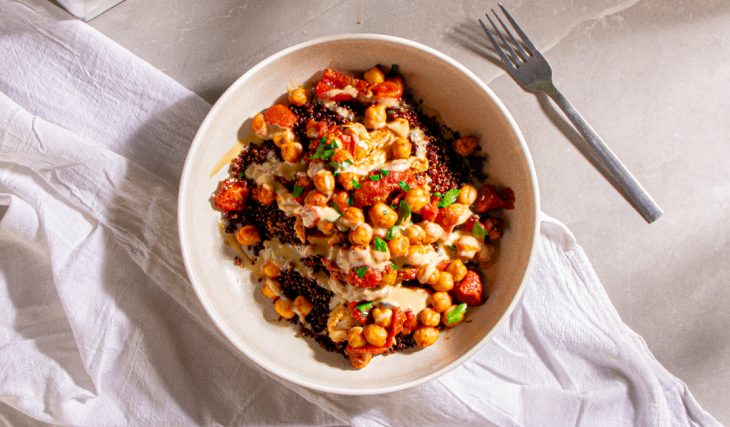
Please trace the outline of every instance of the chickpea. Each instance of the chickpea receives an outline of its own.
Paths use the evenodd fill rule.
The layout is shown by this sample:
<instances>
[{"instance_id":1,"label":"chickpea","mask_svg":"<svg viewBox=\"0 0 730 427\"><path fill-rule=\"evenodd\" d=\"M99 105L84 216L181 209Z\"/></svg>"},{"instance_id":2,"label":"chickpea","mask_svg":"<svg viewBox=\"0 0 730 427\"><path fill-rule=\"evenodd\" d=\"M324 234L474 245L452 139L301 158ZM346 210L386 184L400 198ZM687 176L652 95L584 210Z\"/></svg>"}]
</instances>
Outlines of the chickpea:
<instances>
[{"instance_id":1,"label":"chickpea","mask_svg":"<svg viewBox=\"0 0 730 427\"><path fill-rule=\"evenodd\" d=\"M292 309L292 301L282 298L278 298L274 303L274 308L277 314L286 319L291 319L296 315Z\"/></svg>"},{"instance_id":2,"label":"chickpea","mask_svg":"<svg viewBox=\"0 0 730 427\"><path fill-rule=\"evenodd\" d=\"M306 297L300 295L295 298L294 302L294 306L301 316L305 317L312 311L313 307L312 302L308 301Z\"/></svg>"},{"instance_id":3,"label":"chickpea","mask_svg":"<svg viewBox=\"0 0 730 427\"><path fill-rule=\"evenodd\" d=\"M373 231L371 227L367 223L363 223L356 228L350 232L349 237L350 241L355 245L368 246L373 236Z\"/></svg>"},{"instance_id":4,"label":"chickpea","mask_svg":"<svg viewBox=\"0 0 730 427\"><path fill-rule=\"evenodd\" d=\"M369 216L372 223L377 227L388 228L394 225L398 218L398 214L391 208L387 205L383 203L378 203L370 208L369 212Z\"/></svg>"},{"instance_id":5,"label":"chickpea","mask_svg":"<svg viewBox=\"0 0 730 427\"><path fill-rule=\"evenodd\" d=\"M450 291L454 286L454 281L453 277L450 273L446 271L442 271L439 275L438 279L437 279L436 283L432 284L432 288L437 291L441 291L446 292Z\"/></svg>"},{"instance_id":6,"label":"chickpea","mask_svg":"<svg viewBox=\"0 0 730 427\"><path fill-rule=\"evenodd\" d=\"M397 281L397 271L393 269L391 269L385 274L381 280L381 285L395 285Z\"/></svg>"},{"instance_id":7,"label":"chickpea","mask_svg":"<svg viewBox=\"0 0 730 427\"><path fill-rule=\"evenodd\" d=\"M353 162L354 160L353 156L352 155L348 150L344 149L339 149L337 150L336 150L334 155L332 156L331 161L342 163L346 161Z\"/></svg>"},{"instance_id":8,"label":"chickpea","mask_svg":"<svg viewBox=\"0 0 730 427\"><path fill-rule=\"evenodd\" d=\"M492 258L496 250L494 246L490 244L484 243L476 256L477 260L481 263L488 263Z\"/></svg>"},{"instance_id":9,"label":"chickpea","mask_svg":"<svg viewBox=\"0 0 730 427\"><path fill-rule=\"evenodd\" d=\"M333 174L328 170L320 170L314 175L313 180L315 187L322 193L326 195L331 195L334 190L335 186L335 180Z\"/></svg>"},{"instance_id":10,"label":"chickpea","mask_svg":"<svg viewBox=\"0 0 730 427\"><path fill-rule=\"evenodd\" d=\"M419 268L417 274L417 278L419 282L428 284L433 285L437 283L441 274L441 272L437 269L433 269L428 265L424 265Z\"/></svg>"},{"instance_id":11,"label":"chickpea","mask_svg":"<svg viewBox=\"0 0 730 427\"><path fill-rule=\"evenodd\" d=\"M467 268L461 260L458 259L451 262L447 267L446 271L451 274L454 282L458 282L462 280L465 276L467 272Z\"/></svg>"},{"instance_id":12,"label":"chickpea","mask_svg":"<svg viewBox=\"0 0 730 427\"><path fill-rule=\"evenodd\" d=\"M281 287L280 283L276 280L272 279L266 279L262 287L261 291L264 296L273 300L277 299L281 293Z\"/></svg>"},{"instance_id":13,"label":"chickpea","mask_svg":"<svg viewBox=\"0 0 730 427\"><path fill-rule=\"evenodd\" d=\"M268 205L272 203L275 199L276 195L272 187L268 184L264 183L253 190L253 194L252 197L262 205Z\"/></svg>"},{"instance_id":14,"label":"chickpea","mask_svg":"<svg viewBox=\"0 0 730 427\"><path fill-rule=\"evenodd\" d=\"M440 321L440 314L430 308L426 308L420 312L418 317L421 324L425 326L430 326L434 327L439 325Z\"/></svg>"},{"instance_id":15,"label":"chickpea","mask_svg":"<svg viewBox=\"0 0 730 427\"><path fill-rule=\"evenodd\" d=\"M301 144L297 142L290 142L282 145L280 149L282 158L285 162L294 163L300 160L303 152L303 148Z\"/></svg>"},{"instance_id":16,"label":"chickpea","mask_svg":"<svg viewBox=\"0 0 730 427\"><path fill-rule=\"evenodd\" d=\"M416 343L420 348L424 348L434 344L438 339L440 335L439 330L433 327L429 326L425 326L417 329L414 333L414 338Z\"/></svg>"},{"instance_id":17,"label":"chickpea","mask_svg":"<svg viewBox=\"0 0 730 427\"><path fill-rule=\"evenodd\" d=\"M364 78L368 83L375 84L381 83L385 81L385 76L382 70L376 66L374 66L368 70L364 74Z\"/></svg>"},{"instance_id":18,"label":"chickpea","mask_svg":"<svg viewBox=\"0 0 730 427\"><path fill-rule=\"evenodd\" d=\"M246 225L239 229L236 235L236 239L238 243L244 246L251 246L256 244L260 242L261 238L259 232L255 226L251 225Z\"/></svg>"},{"instance_id":19,"label":"chickpea","mask_svg":"<svg viewBox=\"0 0 730 427\"><path fill-rule=\"evenodd\" d=\"M433 310L439 313L442 313L448 309L451 305L452 301L450 295L446 292L435 292L429 297L431 306L432 306Z\"/></svg>"},{"instance_id":20,"label":"chickpea","mask_svg":"<svg viewBox=\"0 0 730 427\"><path fill-rule=\"evenodd\" d=\"M429 167L429 162L427 158L423 157L419 157L417 158L411 159L411 170L415 173L421 173L427 171Z\"/></svg>"},{"instance_id":21,"label":"chickpea","mask_svg":"<svg viewBox=\"0 0 730 427\"><path fill-rule=\"evenodd\" d=\"M468 213L468 208L466 205L459 203L455 203L441 210L441 217L439 221L442 226L446 229L450 229L454 226L467 219L463 216Z\"/></svg>"},{"instance_id":22,"label":"chickpea","mask_svg":"<svg viewBox=\"0 0 730 427\"><path fill-rule=\"evenodd\" d=\"M285 144L294 142L294 135L291 129L286 129L276 133L272 135L272 139L275 145L280 148Z\"/></svg>"},{"instance_id":23,"label":"chickpea","mask_svg":"<svg viewBox=\"0 0 730 427\"><path fill-rule=\"evenodd\" d=\"M310 206L326 206L328 200L327 196L316 190L311 190L306 194L304 201L305 205Z\"/></svg>"},{"instance_id":24,"label":"chickpea","mask_svg":"<svg viewBox=\"0 0 730 427\"><path fill-rule=\"evenodd\" d=\"M428 244L433 243L437 241L444 235L445 231L440 225L432 222L424 222L421 226L423 229L426 237L424 243Z\"/></svg>"},{"instance_id":25,"label":"chickpea","mask_svg":"<svg viewBox=\"0 0 730 427\"><path fill-rule=\"evenodd\" d=\"M424 244L427 238L425 231L419 226L414 224L405 229L405 233L411 245L419 245Z\"/></svg>"},{"instance_id":26,"label":"chickpea","mask_svg":"<svg viewBox=\"0 0 730 427\"><path fill-rule=\"evenodd\" d=\"M390 308L384 307L377 307L372 310L373 317L376 324L386 328L390 326L392 321L393 312Z\"/></svg>"},{"instance_id":27,"label":"chickpea","mask_svg":"<svg viewBox=\"0 0 730 427\"><path fill-rule=\"evenodd\" d=\"M351 328L348 332L347 336L347 340L349 345L354 348L359 348L365 346L367 343L363 335L363 327L356 326Z\"/></svg>"},{"instance_id":28,"label":"chickpea","mask_svg":"<svg viewBox=\"0 0 730 427\"><path fill-rule=\"evenodd\" d=\"M261 267L261 271L264 276L268 278L277 278L280 274L280 268L275 261L271 260L267 260Z\"/></svg>"},{"instance_id":29,"label":"chickpea","mask_svg":"<svg viewBox=\"0 0 730 427\"><path fill-rule=\"evenodd\" d=\"M457 255L460 257L469 259L474 257L480 248L480 243L474 236L466 235L461 237L456 241L454 245L457 251Z\"/></svg>"},{"instance_id":30,"label":"chickpea","mask_svg":"<svg viewBox=\"0 0 730 427\"><path fill-rule=\"evenodd\" d=\"M350 354L349 359L352 366L357 369L361 369L365 367L369 364L373 357L373 355L369 353L363 353L361 354Z\"/></svg>"},{"instance_id":31,"label":"chickpea","mask_svg":"<svg viewBox=\"0 0 730 427\"><path fill-rule=\"evenodd\" d=\"M424 188L416 187L407 192L405 196L405 200L410 207L413 213L419 214L426 205L430 203L430 195Z\"/></svg>"},{"instance_id":32,"label":"chickpea","mask_svg":"<svg viewBox=\"0 0 730 427\"><path fill-rule=\"evenodd\" d=\"M343 191L338 191L332 196L332 200L335 204L340 212L344 212L349 206L348 200L349 196L347 192Z\"/></svg>"},{"instance_id":33,"label":"chickpea","mask_svg":"<svg viewBox=\"0 0 730 427\"><path fill-rule=\"evenodd\" d=\"M342 172L337 176L337 181L344 190L349 191L353 189L354 185L353 181L358 183L358 177L355 173L349 172Z\"/></svg>"},{"instance_id":34,"label":"chickpea","mask_svg":"<svg viewBox=\"0 0 730 427\"><path fill-rule=\"evenodd\" d=\"M374 324L368 324L364 329L363 333L365 338L368 343L376 347L381 347L385 345L388 333L386 329L380 325Z\"/></svg>"},{"instance_id":35,"label":"chickpea","mask_svg":"<svg viewBox=\"0 0 730 427\"><path fill-rule=\"evenodd\" d=\"M266 139L268 130L265 121L263 113L258 113L253 119L251 124L253 133L257 136L262 139Z\"/></svg>"},{"instance_id":36,"label":"chickpea","mask_svg":"<svg viewBox=\"0 0 730 427\"><path fill-rule=\"evenodd\" d=\"M361 209L356 207L350 206L343 213L340 219L343 225L349 228L353 229L360 225L364 223L364 215Z\"/></svg>"},{"instance_id":37,"label":"chickpea","mask_svg":"<svg viewBox=\"0 0 730 427\"><path fill-rule=\"evenodd\" d=\"M366 128L371 129L379 129L385 127L386 123L386 117L385 106L381 105L372 105L365 110L364 121Z\"/></svg>"},{"instance_id":38,"label":"chickpea","mask_svg":"<svg viewBox=\"0 0 730 427\"><path fill-rule=\"evenodd\" d=\"M393 158L398 159L406 159L410 157L412 147L410 141L406 138L398 138L392 145L391 149Z\"/></svg>"},{"instance_id":39,"label":"chickpea","mask_svg":"<svg viewBox=\"0 0 730 427\"><path fill-rule=\"evenodd\" d=\"M469 206L475 202L477 197L477 189L469 184L465 184L461 189L459 193L457 201L464 205Z\"/></svg>"},{"instance_id":40,"label":"chickpea","mask_svg":"<svg viewBox=\"0 0 730 427\"><path fill-rule=\"evenodd\" d=\"M454 144L455 151L462 156L467 156L473 153L478 144L478 142L476 138L472 136L465 136L467 137L462 137L455 141Z\"/></svg>"},{"instance_id":41,"label":"chickpea","mask_svg":"<svg viewBox=\"0 0 730 427\"><path fill-rule=\"evenodd\" d=\"M394 238L388 242L388 246L392 257L404 256L408 254L408 251L410 247L410 243L408 238L404 236L399 236Z\"/></svg>"},{"instance_id":42,"label":"chickpea","mask_svg":"<svg viewBox=\"0 0 730 427\"><path fill-rule=\"evenodd\" d=\"M303 105L307 103L307 94L304 88L300 86L288 92L288 99L289 103L294 105L299 106Z\"/></svg>"},{"instance_id":43,"label":"chickpea","mask_svg":"<svg viewBox=\"0 0 730 427\"><path fill-rule=\"evenodd\" d=\"M320 219L317 223L317 229L323 233L324 235L328 236L332 235L335 231L335 224L332 222L325 220Z\"/></svg>"},{"instance_id":44,"label":"chickpea","mask_svg":"<svg viewBox=\"0 0 730 427\"><path fill-rule=\"evenodd\" d=\"M409 248L408 254L406 259L408 263L417 266L423 265L426 255L433 251L432 246L411 244Z\"/></svg>"}]
</instances>

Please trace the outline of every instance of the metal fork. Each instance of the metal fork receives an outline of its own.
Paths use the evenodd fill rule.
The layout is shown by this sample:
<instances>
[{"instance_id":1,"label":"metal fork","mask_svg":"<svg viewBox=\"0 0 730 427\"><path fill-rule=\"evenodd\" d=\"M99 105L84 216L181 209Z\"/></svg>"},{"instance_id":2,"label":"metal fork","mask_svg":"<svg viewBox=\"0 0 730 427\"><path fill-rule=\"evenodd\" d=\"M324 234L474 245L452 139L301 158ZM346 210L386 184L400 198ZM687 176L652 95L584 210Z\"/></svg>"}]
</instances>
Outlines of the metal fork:
<instances>
[{"instance_id":1,"label":"metal fork","mask_svg":"<svg viewBox=\"0 0 730 427\"><path fill-rule=\"evenodd\" d=\"M502 32L488 14L484 14L504 47L500 45L482 20L478 20L510 74L515 80L527 89L534 92L542 92L550 96L562 110L585 140L590 148L589 152L595 163L605 171L632 206L637 210L648 223L652 223L662 215L663 211L596 133L562 94L556 88L552 80L552 71L548 63L505 8L499 3L500 8L521 40L515 37L493 8L491 11L503 30Z\"/></svg>"}]
</instances>

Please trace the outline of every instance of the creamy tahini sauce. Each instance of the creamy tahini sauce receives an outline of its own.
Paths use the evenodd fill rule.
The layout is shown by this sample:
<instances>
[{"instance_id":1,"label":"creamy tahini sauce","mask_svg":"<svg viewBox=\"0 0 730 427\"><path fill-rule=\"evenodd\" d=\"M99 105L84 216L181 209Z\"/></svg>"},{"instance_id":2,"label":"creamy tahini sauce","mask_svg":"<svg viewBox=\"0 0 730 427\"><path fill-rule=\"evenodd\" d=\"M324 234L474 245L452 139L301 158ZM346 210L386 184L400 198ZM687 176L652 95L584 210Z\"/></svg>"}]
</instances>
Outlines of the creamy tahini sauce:
<instances>
[{"instance_id":1,"label":"creamy tahini sauce","mask_svg":"<svg viewBox=\"0 0 730 427\"><path fill-rule=\"evenodd\" d=\"M427 307L427 301L430 294L429 292L421 288L399 287L392 287L386 297L380 301L386 303L399 307L405 311L410 309L416 315Z\"/></svg>"}]
</instances>

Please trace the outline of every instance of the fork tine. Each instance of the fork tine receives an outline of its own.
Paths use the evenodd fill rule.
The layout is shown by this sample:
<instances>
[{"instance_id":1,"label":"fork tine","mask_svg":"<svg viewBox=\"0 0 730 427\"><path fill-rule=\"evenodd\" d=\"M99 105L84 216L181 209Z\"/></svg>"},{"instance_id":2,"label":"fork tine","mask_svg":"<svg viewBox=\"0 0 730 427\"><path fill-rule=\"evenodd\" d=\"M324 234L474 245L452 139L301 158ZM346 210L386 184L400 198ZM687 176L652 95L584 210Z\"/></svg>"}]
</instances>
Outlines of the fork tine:
<instances>
[{"instance_id":1,"label":"fork tine","mask_svg":"<svg viewBox=\"0 0 730 427\"><path fill-rule=\"evenodd\" d=\"M530 52L533 56L537 51L538 52L536 48L521 28L512 17L503 5L499 2L499 6L513 27L515 29Z\"/></svg>"},{"instance_id":2,"label":"fork tine","mask_svg":"<svg viewBox=\"0 0 730 427\"><path fill-rule=\"evenodd\" d=\"M495 24L488 14L485 14L486 18L488 19L491 24L493 28L495 33L499 36L504 46L506 46L510 53L514 64L518 67L522 62L521 58L517 55L509 43L507 42L502 33Z\"/></svg>"},{"instance_id":3,"label":"fork tine","mask_svg":"<svg viewBox=\"0 0 730 427\"><path fill-rule=\"evenodd\" d=\"M493 45L495 50L498 54L502 60L505 65L509 68L510 72L516 72L515 66L509 58L505 54L482 20L478 19L480 24Z\"/></svg>"},{"instance_id":4,"label":"fork tine","mask_svg":"<svg viewBox=\"0 0 730 427\"><path fill-rule=\"evenodd\" d=\"M499 16L493 9L490 9L499 22L514 44L518 50L523 60L525 61L528 59L528 55L525 51L520 42L518 42L512 33Z\"/></svg>"}]
</instances>

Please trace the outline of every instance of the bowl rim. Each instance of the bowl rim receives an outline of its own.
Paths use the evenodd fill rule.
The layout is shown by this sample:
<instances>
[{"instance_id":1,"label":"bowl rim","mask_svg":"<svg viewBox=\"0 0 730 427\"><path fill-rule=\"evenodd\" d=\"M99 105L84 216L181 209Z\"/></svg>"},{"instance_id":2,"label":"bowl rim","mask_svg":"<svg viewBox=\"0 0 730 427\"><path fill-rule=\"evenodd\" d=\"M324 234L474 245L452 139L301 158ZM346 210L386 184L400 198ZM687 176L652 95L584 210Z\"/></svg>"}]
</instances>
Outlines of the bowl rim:
<instances>
[{"instance_id":1,"label":"bowl rim","mask_svg":"<svg viewBox=\"0 0 730 427\"><path fill-rule=\"evenodd\" d=\"M520 301L537 252L537 242L540 231L540 203L539 190L535 168L528 146L520 129L513 117L500 99L477 75L465 66L440 51L415 41L395 36L367 33L346 33L320 37L291 46L275 53L259 62L234 81L219 98L209 111L200 126L189 148L181 175L178 196L178 234L183 260L188 278L197 297L208 315L219 330L233 346L267 373L313 390L344 395L369 395L395 392L417 386L447 373L465 363L495 335ZM193 159L202 145L202 135L206 134L214 117L236 90L246 81L260 70L276 60L297 51L321 44L345 40L372 40L389 42L416 49L440 59L461 72L474 82L481 90L489 96L506 119L517 139L528 166L531 183L534 189L533 198L535 209L534 233L532 237L530 254L525 271L514 297L502 315L491 330L474 346L448 365L421 377L395 385L359 389L334 386L319 383L288 372L275 371L263 357L243 346L224 322L217 314L210 299L199 284L197 276L193 270L186 238L187 232L186 212L183 208L190 180Z\"/></svg>"}]
</instances>

